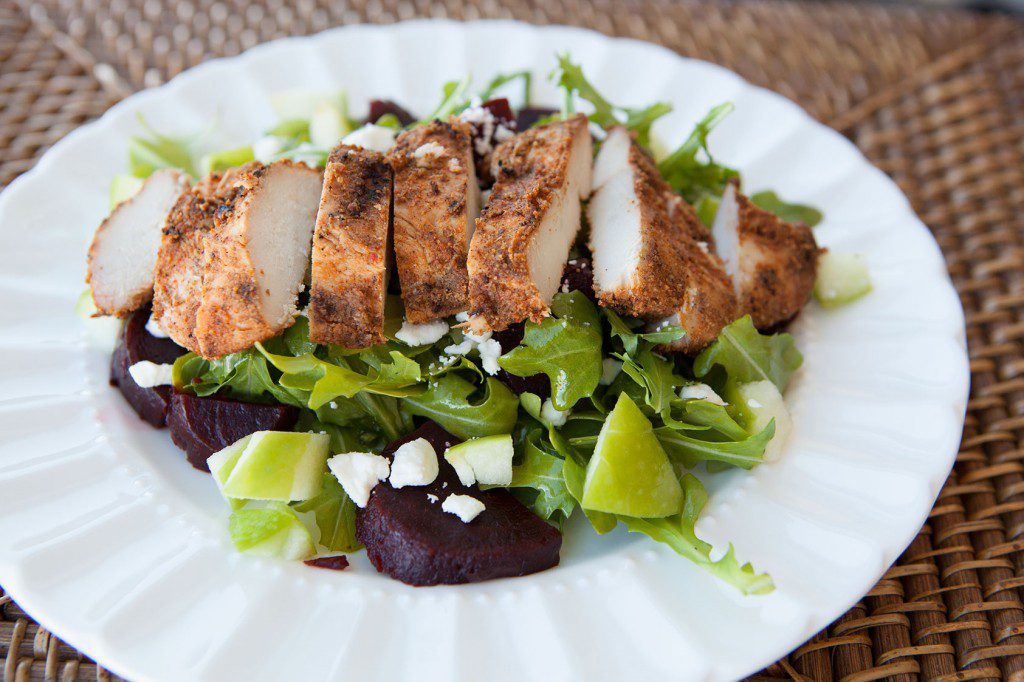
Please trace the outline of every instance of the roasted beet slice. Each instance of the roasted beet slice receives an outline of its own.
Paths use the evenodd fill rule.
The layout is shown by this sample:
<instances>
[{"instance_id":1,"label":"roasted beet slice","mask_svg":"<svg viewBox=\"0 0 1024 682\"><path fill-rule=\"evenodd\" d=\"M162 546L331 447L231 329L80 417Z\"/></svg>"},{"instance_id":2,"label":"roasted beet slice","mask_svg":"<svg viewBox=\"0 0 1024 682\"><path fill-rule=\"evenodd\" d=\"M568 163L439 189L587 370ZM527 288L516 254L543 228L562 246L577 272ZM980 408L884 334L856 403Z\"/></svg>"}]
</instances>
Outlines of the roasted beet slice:
<instances>
[{"instance_id":1,"label":"roasted beet slice","mask_svg":"<svg viewBox=\"0 0 1024 682\"><path fill-rule=\"evenodd\" d=\"M396 103L390 100L370 100L369 113L366 123L376 123L383 116L387 114L393 114L402 126L406 126L412 124L416 119L410 112Z\"/></svg>"},{"instance_id":2,"label":"roasted beet slice","mask_svg":"<svg viewBox=\"0 0 1024 682\"><path fill-rule=\"evenodd\" d=\"M150 308L148 305L131 314L124 322L112 356L110 379L111 385L118 387L126 400L142 419L157 428L165 426L171 391L169 385L149 388L140 387L131 376L128 370L135 363L146 360L159 364L169 364L186 351L169 339L153 337L145 328L150 315Z\"/></svg>"},{"instance_id":3,"label":"roasted beet slice","mask_svg":"<svg viewBox=\"0 0 1024 682\"><path fill-rule=\"evenodd\" d=\"M540 120L557 113L557 110L549 107L525 107L520 109L516 117L517 130L524 131L531 127Z\"/></svg>"},{"instance_id":4,"label":"roasted beet slice","mask_svg":"<svg viewBox=\"0 0 1024 682\"><path fill-rule=\"evenodd\" d=\"M291 430L297 421L299 410L293 406L250 403L219 397L201 397L175 390L171 397L171 405L167 420L172 441L185 452L189 463L198 470L209 472L207 460L211 455L251 433L267 430Z\"/></svg>"},{"instance_id":5,"label":"roasted beet slice","mask_svg":"<svg viewBox=\"0 0 1024 682\"><path fill-rule=\"evenodd\" d=\"M594 288L594 277L591 259L579 257L569 260L564 268L561 287L561 291L579 291L596 304L597 300Z\"/></svg>"},{"instance_id":6,"label":"roasted beet slice","mask_svg":"<svg viewBox=\"0 0 1024 682\"><path fill-rule=\"evenodd\" d=\"M452 467L442 458L445 449L459 440L432 422L428 422L414 432L390 444L382 453L389 457L401 444L423 437L433 445L439 457L440 472L436 481L428 486L411 486L395 489L385 482L375 487L365 508L356 515L356 538L365 545L368 557L378 571L411 585L457 584L530 574L558 565L562 534L535 515L505 489L480 490L463 486ZM442 511L441 503L449 494L469 494L483 502L486 509L470 523L464 523L456 515Z\"/></svg>"},{"instance_id":7,"label":"roasted beet slice","mask_svg":"<svg viewBox=\"0 0 1024 682\"><path fill-rule=\"evenodd\" d=\"M491 112L495 119L499 122L510 128L514 128L516 118L512 110L507 98L496 98L484 102L481 106Z\"/></svg>"}]
</instances>

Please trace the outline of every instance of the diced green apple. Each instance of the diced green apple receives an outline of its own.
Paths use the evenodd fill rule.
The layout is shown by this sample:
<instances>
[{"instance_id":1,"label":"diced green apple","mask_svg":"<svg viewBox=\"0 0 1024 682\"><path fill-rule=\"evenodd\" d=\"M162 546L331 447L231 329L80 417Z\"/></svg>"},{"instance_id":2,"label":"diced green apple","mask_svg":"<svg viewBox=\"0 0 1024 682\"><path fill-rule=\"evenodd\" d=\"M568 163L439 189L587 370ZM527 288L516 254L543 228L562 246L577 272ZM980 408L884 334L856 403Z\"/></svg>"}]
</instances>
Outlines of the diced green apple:
<instances>
[{"instance_id":1,"label":"diced green apple","mask_svg":"<svg viewBox=\"0 0 1024 682\"><path fill-rule=\"evenodd\" d=\"M239 551L262 556L274 557L289 560L305 560L315 555L315 546L310 532L290 507L281 503L272 503L262 508L248 508L237 510L232 514L229 523L229 532L234 543Z\"/></svg>"},{"instance_id":2,"label":"diced green apple","mask_svg":"<svg viewBox=\"0 0 1024 682\"><path fill-rule=\"evenodd\" d=\"M512 437L506 434L482 437L469 440L451 447L445 453L445 458L453 467L464 485L474 484L508 486L512 480L512 461L514 454Z\"/></svg>"},{"instance_id":3,"label":"diced green apple","mask_svg":"<svg viewBox=\"0 0 1024 682\"><path fill-rule=\"evenodd\" d=\"M736 389L737 399L736 404L746 421L747 430L751 433L760 433L774 418L775 432L764 453L764 461L769 462L779 459L792 428L792 419L783 397L774 384L770 380L739 384Z\"/></svg>"},{"instance_id":4,"label":"diced green apple","mask_svg":"<svg viewBox=\"0 0 1024 682\"><path fill-rule=\"evenodd\" d=\"M847 304L860 298L871 291L872 286L866 261L860 254L838 253L827 251L819 257L817 277L814 288L814 296L823 307L832 308Z\"/></svg>"},{"instance_id":5,"label":"diced green apple","mask_svg":"<svg viewBox=\"0 0 1024 682\"><path fill-rule=\"evenodd\" d=\"M322 476L328 455L330 438L326 434L262 431L247 437L210 457L208 463L223 495L228 499L291 501L302 501L315 496L321 488Z\"/></svg>"},{"instance_id":6,"label":"diced green apple","mask_svg":"<svg viewBox=\"0 0 1024 682\"><path fill-rule=\"evenodd\" d=\"M141 188L146 179L127 174L119 174L114 177L111 183L109 198L109 208L112 210L121 203L133 197Z\"/></svg>"},{"instance_id":7,"label":"diced green apple","mask_svg":"<svg viewBox=\"0 0 1024 682\"><path fill-rule=\"evenodd\" d=\"M678 513L682 507L683 494L672 465L654 433L650 422L627 394L622 393L603 425L586 472L581 505L585 509L642 518L663 517Z\"/></svg>"},{"instance_id":8,"label":"diced green apple","mask_svg":"<svg viewBox=\"0 0 1024 682\"><path fill-rule=\"evenodd\" d=\"M352 130L343 110L333 103L324 101L317 104L310 119L309 128L310 141L316 148L331 149L346 135Z\"/></svg>"}]
</instances>

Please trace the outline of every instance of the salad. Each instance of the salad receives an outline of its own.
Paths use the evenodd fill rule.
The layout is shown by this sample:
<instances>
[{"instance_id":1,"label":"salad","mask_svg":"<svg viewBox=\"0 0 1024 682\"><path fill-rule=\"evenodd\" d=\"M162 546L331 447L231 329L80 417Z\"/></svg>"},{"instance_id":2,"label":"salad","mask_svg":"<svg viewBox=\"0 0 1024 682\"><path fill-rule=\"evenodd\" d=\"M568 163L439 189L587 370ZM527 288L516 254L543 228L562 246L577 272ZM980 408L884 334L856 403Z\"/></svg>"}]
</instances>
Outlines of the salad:
<instances>
[{"instance_id":1,"label":"salad","mask_svg":"<svg viewBox=\"0 0 1024 682\"><path fill-rule=\"evenodd\" d=\"M733 108L728 102L709 111L679 148L662 153L651 126L672 108L662 101L641 108L614 104L593 86L569 56L560 56L551 77L565 95L560 109L534 105L529 71L500 75L476 92L469 77L446 84L436 109L419 118L392 101L372 100L365 120L352 119L344 92L283 92L272 99L280 121L249 146L210 151L210 133L178 138L151 130L131 140L128 173L113 179L110 214L93 237L83 311L122 319L110 379L144 420L165 427L193 466L209 473L230 509L229 533L238 550L340 570L347 554L365 549L376 570L413 585L453 584L533 573L557 565L566 519L581 513L598 535L622 526L664 545L748 595L772 591L772 579L729 551L717 559L695 530L708 496L702 481L733 469L749 470L782 456L791 422L783 394L803 358L784 328L813 297L826 308L851 302L871 290L861 257L819 249L812 231L823 215L768 191L745 195L739 172L714 160L707 139Z\"/></svg>"}]
</instances>

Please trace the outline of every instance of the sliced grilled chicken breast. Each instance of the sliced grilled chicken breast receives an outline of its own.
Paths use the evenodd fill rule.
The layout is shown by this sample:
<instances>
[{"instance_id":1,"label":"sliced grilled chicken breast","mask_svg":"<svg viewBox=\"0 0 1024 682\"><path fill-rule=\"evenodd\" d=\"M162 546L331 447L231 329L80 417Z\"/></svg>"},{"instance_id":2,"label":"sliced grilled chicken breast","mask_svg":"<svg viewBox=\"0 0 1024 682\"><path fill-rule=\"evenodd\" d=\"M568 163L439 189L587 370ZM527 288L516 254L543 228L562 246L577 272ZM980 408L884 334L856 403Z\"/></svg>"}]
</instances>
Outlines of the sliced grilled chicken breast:
<instances>
[{"instance_id":1,"label":"sliced grilled chicken breast","mask_svg":"<svg viewBox=\"0 0 1024 682\"><path fill-rule=\"evenodd\" d=\"M468 277L466 263L469 244L480 207L480 194L474 166L472 143L468 124L456 121L450 123L434 122L401 133L387 157L394 171L394 253L405 306L405 317L411 323L418 324L466 310L468 306Z\"/></svg>"},{"instance_id":2,"label":"sliced grilled chicken breast","mask_svg":"<svg viewBox=\"0 0 1024 682\"><path fill-rule=\"evenodd\" d=\"M783 222L778 216L755 205L738 190L734 181L728 186L720 204L712 230L718 251L733 279L741 309L751 315L754 325L761 330L770 330L792 319L810 299L815 279L819 250L812 231L806 225Z\"/></svg>"},{"instance_id":3,"label":"sliced grilled chicken breast","mask_svg":"<svg viewBox=\"0 0 1024 682\"><path fill-rule=\"evenodd\" d=\"M310 339L316 342L336 344L351 348L361 348L385 342L383 326L388 269L388 248L393 179L391 169L381 153L341 144L328 158L313 243L310 303L307 312L310 322Z\"/></svg>"},{"instance_id":4,"label":"sliced grilled chicken breast","mask_svg":"<svg viewBox=\"0 0 1024 682\"><path fill-rule=\"evenodd\" d=\"M613 128L608 135L594 164L595 192L587 206L595 288L600 303L624 314L648 320L654 325L668 323L681 325L688 334L670 348L691 353L697 352L713 340L721 329L737 317L737 306L730 279L707 242L710 236L700 223L692 207L676 194L660 175L653 161L624 128Z\"/></svg>"},{"instance_id":5,"label":"sliced grilled chicken breast","mask_svg":"<svg viewBox=\"0 0 1024 682\"><path fill-rule=\"evenodd\" d=\"M87 279L98 314L124 317L150 301L153 295L154 273L163 228L170 213L180 198L189 188L189 178L184 174L174 169L162 169L153 173L133 197L119 204L97 229L88 253L88 270Z\"/></svg>"},{"instance_id":6,"label":"sliced grilled chicken breast","mask_svg":"<svg viewBox=\"0 0 1024 682\"><path fill-rule=\"evenodd\" d=\"M164 226L154 274L153 317L159 325L177 344L199 354L203 353L195 336L196 316L202 299L203 267L207 240L214 227L215 217L218 211L227 200L239 175L249 171L249 165L220 174L212 174L181 196L170 213Z\"/></svg>"},{"instance_id":7,"label":"sliced grilled chicken breast","mask_svg":"<svg viewBox=\"0 0 1024 682\"><path fill-rule=\"evenodd\" d=\"M223 204L217 209L214 228L207 241L203 261L202 301L196 315L195 336L204 357L218 357L244 350L279 333L292 324L298 313L296 302L309 265L311 243L322 186L322 173L304 164L283 160L265 166L256 165L239 174Z\"/></svg>"},{"instance_id":8,"label":"sliced grilled chicken breast","mask_svg":"<svg viewBox=\"0 0 1024 682\"><path fill-rule=\"evenodd\" d=\"M559 285L563 268L580 226L581 200L590 194L592 167L592 142L586 117L580 114L569 119L535 127L500 144L494 153L492 167L496 182L476 224L468 259L470 283L470 324L474 332L499 331L526 319L539 321L549 314L549 304Z\"/></svg>"}]
</instances>

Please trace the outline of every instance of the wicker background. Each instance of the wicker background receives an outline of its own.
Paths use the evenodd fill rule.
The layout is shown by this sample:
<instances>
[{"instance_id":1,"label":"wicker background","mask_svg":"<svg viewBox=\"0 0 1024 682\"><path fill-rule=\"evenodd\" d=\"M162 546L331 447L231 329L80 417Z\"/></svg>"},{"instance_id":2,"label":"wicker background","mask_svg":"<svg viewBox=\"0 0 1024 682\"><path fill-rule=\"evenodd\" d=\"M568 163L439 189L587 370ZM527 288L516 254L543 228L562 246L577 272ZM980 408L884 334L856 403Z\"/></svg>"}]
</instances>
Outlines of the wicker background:
<instances>
[{"instance_id":1,"label":"wicker background","mask_svg":"<svg viewBox=\"0 0 1024 682\"><path fill-rule=\"evenodd\" d=\"M778 2L707 4L661 0L505 0L261 0L0 0L0 187L30 167L49 145L135 90L161 82L207 57L234 54L262 41L360 21L387 22L422 16L461 18L502 17L541 23L568 23L661 43L681 53L717 62L798 101L816 117L847 134L902 187L943 248L966 311L973 386L958 462L924 528L900 560L859 604L822 633L756 677L760 679L928 680L1024 679L1024 309L1024 23L1006 17L851 5ZM112 679L108 673L43 630L0 591L0 659L4 681Z\"/></svg>"}]
</instances>

